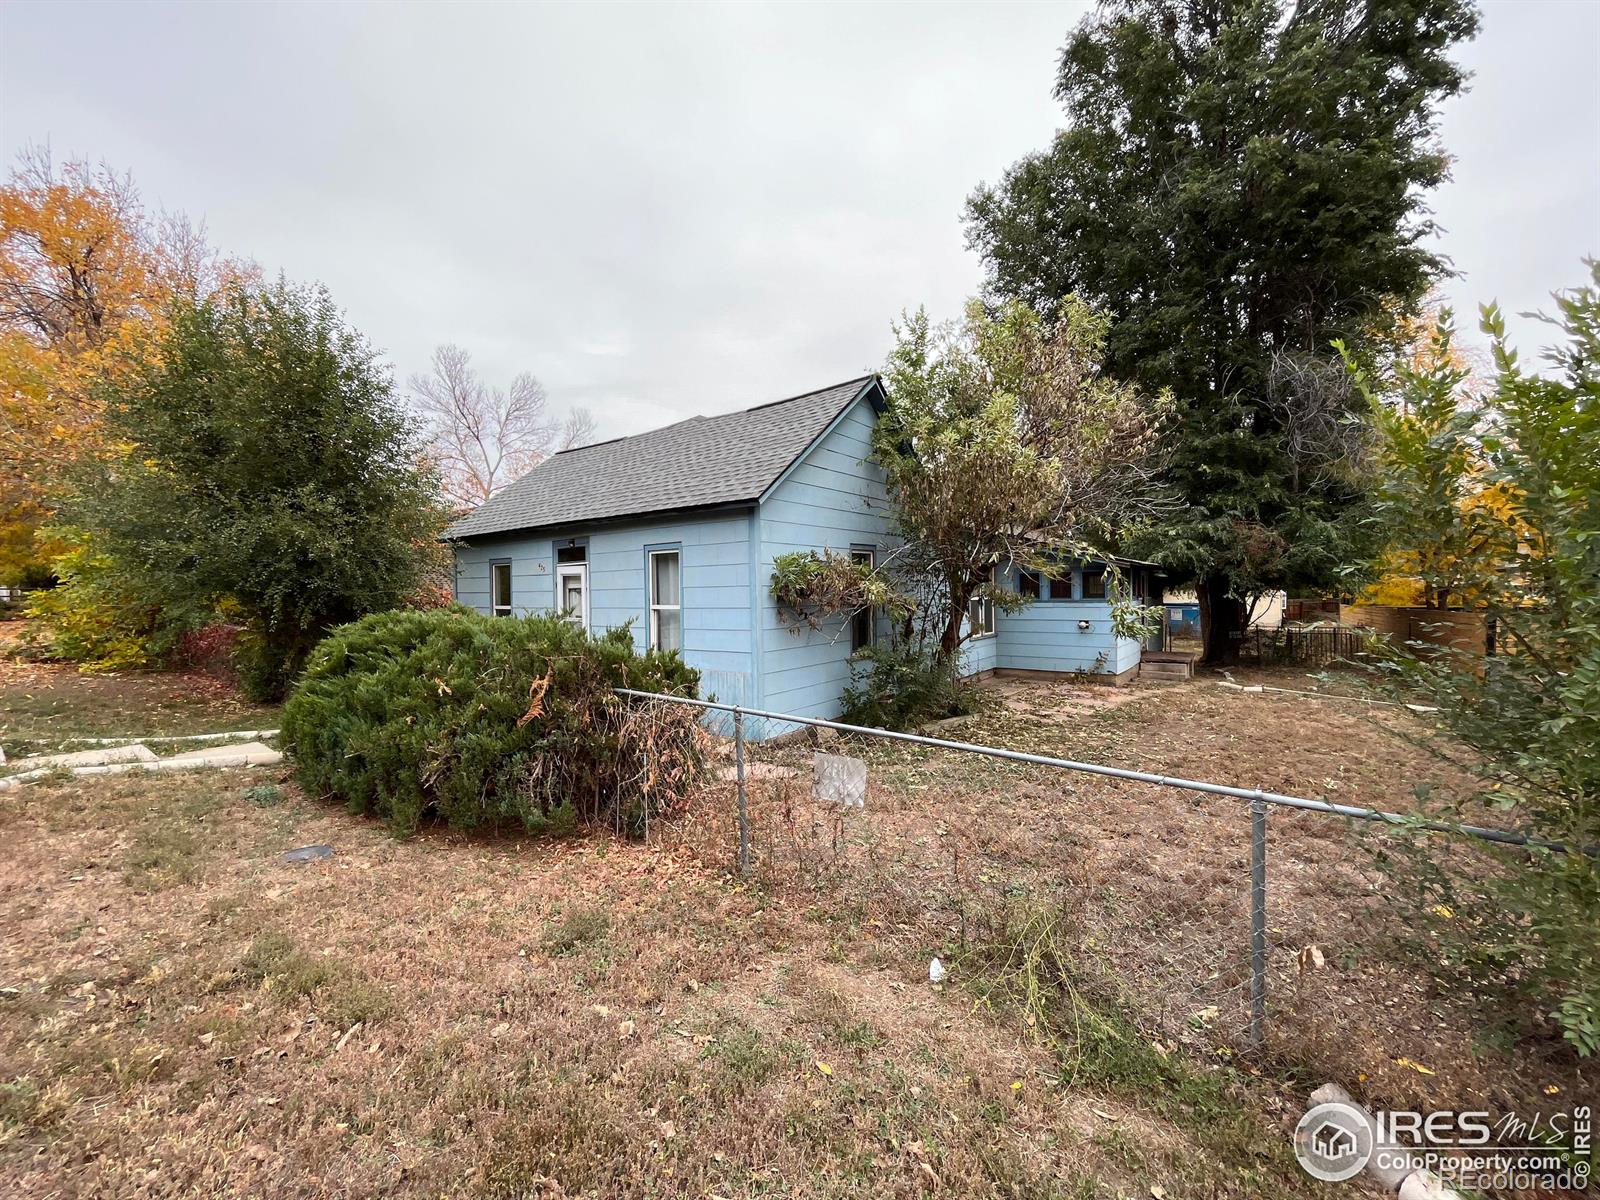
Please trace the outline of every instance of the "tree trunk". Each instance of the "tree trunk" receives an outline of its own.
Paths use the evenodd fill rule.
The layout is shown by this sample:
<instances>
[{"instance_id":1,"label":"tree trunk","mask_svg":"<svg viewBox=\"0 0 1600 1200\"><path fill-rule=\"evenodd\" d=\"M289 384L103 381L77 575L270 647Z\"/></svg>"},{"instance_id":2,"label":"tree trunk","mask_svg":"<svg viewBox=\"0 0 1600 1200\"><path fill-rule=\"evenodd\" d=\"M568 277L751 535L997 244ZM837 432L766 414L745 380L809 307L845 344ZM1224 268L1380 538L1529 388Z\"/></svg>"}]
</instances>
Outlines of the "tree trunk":
<instances>
[{"instance_id":1,"label":"tree trunk","mask_svg":"<svg viewBox=\"0 0 1600 1200\"><path fill-rule=\"evenodd\" d=\"M1241 643L1248 619L1244 601L1238 597L1229 595L1230 580L1225 575L1210 575L1199 580L1197 584L1203 650L1200 664L1210 666L1232 665L1238 662Z\"/></svg>"},{"instance_id":2,"label":"tree trunk","mask_svg":"<svg viewBox=\"0 0 1600 1200\"><path fill-rule=\"evenodd\" d=\"M959 648L961 637L961 625L965 616L970 595L958 605L952 605L947 615L945 628L940 638L940 653L947 657L955 655Z\"/></svg>"}]
</instances>

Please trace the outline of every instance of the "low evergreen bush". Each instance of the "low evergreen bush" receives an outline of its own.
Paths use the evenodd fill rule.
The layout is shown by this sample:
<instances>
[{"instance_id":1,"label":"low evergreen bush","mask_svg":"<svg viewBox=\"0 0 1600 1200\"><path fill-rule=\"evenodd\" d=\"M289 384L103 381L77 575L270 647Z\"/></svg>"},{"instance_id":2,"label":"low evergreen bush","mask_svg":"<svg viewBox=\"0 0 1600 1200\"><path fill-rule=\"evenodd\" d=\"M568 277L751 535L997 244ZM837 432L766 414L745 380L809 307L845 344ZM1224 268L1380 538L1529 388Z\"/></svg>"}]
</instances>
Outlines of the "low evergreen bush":
<instances>
[{"instance_id":1,"label":"low evergreen bush","mask_svg":"<svg viewBox=\"0 0 1600 1200\"><path fill-rule=\"evenodd\" d=\"M402 610L375 614L336 629L316 647L283 712L281 742L294 761L298 780L310 793L340 798L353 812L380 815L401 835L434 818L463 829L514 823L534 829L560 808L587 822L606 820L632 831L651 815L678 805L704 776L708 740L690 707L625 700L611 690L624 687L694 696L699 676L675 654L638 653L626 628L595 637L554 617L490 618L453 605L429 611Z\"/></svg>"},{"instance_id":2,"label":"low evergreen bush","mask_svg":"<svg viewBox=\"0 0 1600 1200\"><path fill-rule=\"evenodd\" d=\"M851 663L851 681L842 694L842 719L845 723L904 731L929 721L976 712L977 700L975 688L962 680L957 657L940 653L935 645L908 641L876 643L857 652Z\"/></svg>"}]
</instances>

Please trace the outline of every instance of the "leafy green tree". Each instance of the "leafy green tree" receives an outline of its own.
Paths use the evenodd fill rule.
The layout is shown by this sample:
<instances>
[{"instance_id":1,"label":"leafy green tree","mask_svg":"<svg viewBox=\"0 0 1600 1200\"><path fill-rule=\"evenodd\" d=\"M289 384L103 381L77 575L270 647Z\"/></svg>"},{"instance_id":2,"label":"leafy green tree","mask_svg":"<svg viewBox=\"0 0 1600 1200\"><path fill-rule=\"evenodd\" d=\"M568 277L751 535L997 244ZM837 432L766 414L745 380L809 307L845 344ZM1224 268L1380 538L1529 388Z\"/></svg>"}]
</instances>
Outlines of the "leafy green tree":
<instances>
[{"instance_id":1,"label":"leafy green tree","mask_svg":"<svg viewBox=\"0 0 1600 1200\"><path fill-rule=\"evenodd\" d=\"M1441 539L1453 545L1486 540L1495 553L1465 556L1480 572L1469 584L1495 624L1500 652L1487 662L1473 653L1439 652L1414 656L1396 647L1385 666L1404 697L1431 696L1446 727L1477 753L1469 764L1483 779L1479 801L1501 810L1522 832L1587 853L1534 852L1506 857L1499 871L1479 871L1458 848L1432 858L1411 874L1437 893L1420 910L1441 918L1439 932L1460 946L1463 966L1536 991L1569 1041L1583 1054L1600 1053L1600 264L1591 264L1591 284L1558 296L1563 343L1551 352L1549 373L1527 372L1507 344L1499 310L1485 309L1483 327L1491 336L1497 377L1484 416L1485 483L1504 496L1504 503L1474 509L1437 498L1433 520L1457 525ZM1405 381L1402 397L1414 411L1439 406L1438 380L1416 373ZM1409 490L1411 468L1402 461L1390 486Z\"/></svg>"},{"instance_id":2,"label":"leafy green tree","mask_svg":"<svg viewBox=\"0 0 1600 1200\"><path fill-rule=\"evenodd\" d=\"M1047 567L1058 557L1109 557L1118 535L1148 518L1161 501L1153 480L1160 466L1159 441L1170 398L1110 378L1100 369L1109 323L1086 304L1069 297L1048 321L1023 302L1009 301L992 313L974 301L959 324L934 327L922 309L899 325L886 369L888 407L876 426L873 445L905 545L896 567L909 582L899 591L930 599L931 639L946 658L956 654L969 601L982 590L1002 606L1021 604L1022 598L990 581L994 567L1010 562Z\"/></svg>"},{"instance_id":3,"label":"leafy green tree","mask_svg":"<svg viewBox=\"0 0 1600 1200\"><path fill-rule=\"evenodd\" d=\"M1401 580L1416 596L1393 602L1438 609L1478 603L1487 590L1493 588L1515 549L1516 529L1506 485L1491 481L1483 445L1484 407L1463 389L1471 371L1455 348L1452 313L1446 308L1434 322L1427 345L1398 360L1392 378L1379 384L1354 360L1348 364L1359 390L1367 398L1375 432L1373 455L1377 478L1374 508L1383 533L1383 550L1374 567L1391 589Z\"/></svg>"},{"instance_id":4,"label":"leafy green tree","mask_svg":"<svg viewBox=\"0 0 1600 1200\"><path fill-rule=\"evenodd\" d=\"M1479 26L1470 0L1334 0L1290 5L1278 0L1113 0L1083 21L1062 52L1056 90L1071 122L1049 149L1026 157L968 200L968 242L985 257L994 294L1020 298L1047 315L1067 296L1081 296L1111 317L1106 366L1115 376L1173 392L1182 411L1168 481L1187 504L1157 528L1148 552L1197 581L1208 661L1232 658L1246 619L1244 596L1262 590L1333 586L1341 565L1361 558L1363 488L1337 418L1362 409L1352 390L1319 386L1336 375L1330 343L1341 338L1359 358L1383 341L1399 315L1412 311L1445 264L1423 244L1432 229L1423 199L1446 175L1447 158L1436 142L1436 108L1465 82L1449 51Z\"/></svg>"},{"instance_id":5,"label":"leafy green tree","mask_svg":"<svg viewBox=\"0 0 1600 1200\"><path fill-rule=\"evenodd\" d=\"M107 428L129 451L79 499L77 517L152 603L187 608L230 599L248 620L245 684L260 697L280 697L315 643L330 627L400 604L417 588L441 520L432 500L436 484L418 466L411 430L392 395L390 379L362 338L347 327L325 290L297 288L281 281L273 287L237 288L198 303L178 305L162 340L107 397Z\"/></svg>"}]
</instances>

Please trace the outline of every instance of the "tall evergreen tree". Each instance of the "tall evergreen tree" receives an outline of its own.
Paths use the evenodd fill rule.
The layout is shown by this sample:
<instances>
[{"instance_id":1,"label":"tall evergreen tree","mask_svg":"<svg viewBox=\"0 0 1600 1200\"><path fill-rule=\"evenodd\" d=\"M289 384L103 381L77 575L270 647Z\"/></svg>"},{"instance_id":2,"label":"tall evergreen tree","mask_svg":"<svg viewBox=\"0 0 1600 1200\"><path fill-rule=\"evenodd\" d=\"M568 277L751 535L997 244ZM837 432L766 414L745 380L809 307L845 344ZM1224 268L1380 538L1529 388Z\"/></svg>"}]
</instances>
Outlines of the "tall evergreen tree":
<instances>
[{"instance_id":1,"label":"tall evergreen tree","mask_svg":"<svg viewBox=\"0 0 1600 1200\"><path fill-rule=\"evenodd\" d=\"M1330 368L1336 338L1359 357L1384 341L1398 316L1412 311L1447 264L1423 244L1432 230L1424 194L1446 177L1447 159L1434 138L1438 104L1461 89L1466 76L1448 52L1478 29L1471 0L1114 0L1078 26L1062 54L1056 90L1071 122L1050 148L1015 163L997 186L981 186L968 202L968 242L985 257L994 294L1022 299L1044 312L1076 293L1112 317L1107 369L1153 390L1171 388L1182 413L1169 480L1188 506L1159 530L1150 552L1197 583L1208 662L1233 658L1246 617L1244 596L1264 589L1334 586L1341 565L1361 559L1363 489L1345 417L1358 414L1363 403Z\"/></svg>"}]
</instances>

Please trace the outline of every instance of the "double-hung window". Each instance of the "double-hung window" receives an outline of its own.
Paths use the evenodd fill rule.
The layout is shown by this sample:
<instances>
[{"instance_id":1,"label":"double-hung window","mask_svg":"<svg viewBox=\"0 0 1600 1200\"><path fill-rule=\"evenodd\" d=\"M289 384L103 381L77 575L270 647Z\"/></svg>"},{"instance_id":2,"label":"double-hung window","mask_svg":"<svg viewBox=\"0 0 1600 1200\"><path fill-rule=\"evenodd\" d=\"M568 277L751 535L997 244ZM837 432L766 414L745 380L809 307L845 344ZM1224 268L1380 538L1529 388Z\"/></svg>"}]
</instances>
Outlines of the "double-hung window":
<instances>
[{"instance_id":1,"label":"double-hung window","mask_svg":"<svg viewBox=\"0 0 1600 1200\"><path fill-rule=\"evenodd\" d=\"M682 651L681 551L677 549L649 550L647 557L650 648L663 651Z\"/></svg>"},{"instance_id":2,"label":"double-hung window","mask_svg":"<svg viewBox=\"0 0 1600 1200\"><path fill-rule=\"evenodd\" d=\"M869 607L857 609L851 616L851 653L859 651L873 643L876 610ZM865 565L870 572L875 566L875 548L868 546L852 546L851 551L852 562Z\"/></svg>"},{"instance_id":3,"label":"double-hung window","mask_svg":"<svg viewBox=\"0 0 1600 1200\"><path fill-rule=\"evenodd\" d=\"M508 560L499 560L490 562L491 612L493 616L510 616L512 612L512 563Z\"/></svg>"},{"instance_id":4,"label":"double-hung window","mask_svg":"<svg viewBox=\"0 0 1600 1200\"><path fill-rule=\"evenodd\" d=\"M977 638L993 636L995 632L994 604L991 596L980 592L973 595L968 604L968 618L971 636ZM993 585L995 578L995 569L991 566L984 581L984 585Z\"/></svg>"}]
</instances>

